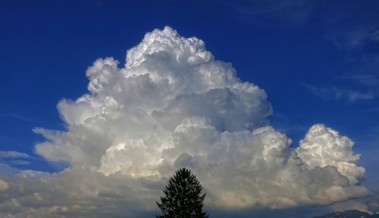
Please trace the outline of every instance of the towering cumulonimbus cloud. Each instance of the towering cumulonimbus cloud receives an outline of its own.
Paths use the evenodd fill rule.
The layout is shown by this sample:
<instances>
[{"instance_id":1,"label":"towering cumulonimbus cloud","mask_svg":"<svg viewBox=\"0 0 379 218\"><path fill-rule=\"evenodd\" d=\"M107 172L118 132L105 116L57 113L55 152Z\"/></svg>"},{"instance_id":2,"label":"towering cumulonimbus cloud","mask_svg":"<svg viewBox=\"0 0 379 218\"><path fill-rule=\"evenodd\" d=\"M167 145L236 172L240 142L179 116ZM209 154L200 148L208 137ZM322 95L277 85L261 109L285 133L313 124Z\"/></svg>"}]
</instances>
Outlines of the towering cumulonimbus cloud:
<instances>
[{"instance_id":1,"label":"towering cumulonimbus cloud","mask_svg":"<svg viewBox=\"0 0 379 218\"><path fill-rule=\"evenodd\" d=\"M154 202L158 199L166 178L173 174L180 167L188 167L196 174L207 193L206 205L234 209L261 207L280 208L319 204L327 204L367 195L368 191L360 184L365 172L363 168L356 165L359 156L352 153L353 141L335 131L320 124L312 126L297 149L290 149L291 139L270 126L268 118L273 112L265 91L252 83L240 81L231 64L216 60L200 39L183 37L169 27L146 34L142 42L127 52L125 67L119 67L119 62L111 57L96 60L86 73L89 80L88 93L73 101L65 98L58 103L58 110L67 127L67 131L56 131L39 128L33 130L46 138L46 142L36 145L36 152L51 162L64 162L70 166L61 172L50 174L40 172L20 171L17 175L9 174L0 181L1 191L7 193L8 198L0 202L1 217L12 217L8 214L27 214L31 217L44 217L43 213L48 212L48 217L79 217L96 212L105 215L105 211L112 213L132 214L139 210L156 210ZM60 196L59 200L52 200L56 194Z\"/></svg>"}]
</instances>

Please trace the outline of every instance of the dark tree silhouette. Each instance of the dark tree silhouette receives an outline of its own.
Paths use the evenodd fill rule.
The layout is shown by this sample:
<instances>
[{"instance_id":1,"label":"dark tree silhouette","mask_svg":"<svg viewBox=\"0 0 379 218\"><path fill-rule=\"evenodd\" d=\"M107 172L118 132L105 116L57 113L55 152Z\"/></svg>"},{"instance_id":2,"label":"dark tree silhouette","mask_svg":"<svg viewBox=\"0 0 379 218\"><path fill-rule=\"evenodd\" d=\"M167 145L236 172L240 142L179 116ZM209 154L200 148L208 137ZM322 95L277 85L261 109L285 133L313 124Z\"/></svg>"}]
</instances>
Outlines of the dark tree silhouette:
<instances>
[{"instance_id":1,"label":"dark tree silhouette","mask_svg":"<svg viewBox=\"0 0 379 218\"><path fill-rule=\"evenodd\" d=\"M207 218L208 214L203 211L203 202L206 194L201 194L202 188L200 184L195 175L192 174L191 171L185 168L183 168L178 170L174 176L170 177L168 184L163 191L166 197L161 197L161 203L157 202L157 204L163 214L155 217L159 218Z\"/></svg>"}]
</instances>

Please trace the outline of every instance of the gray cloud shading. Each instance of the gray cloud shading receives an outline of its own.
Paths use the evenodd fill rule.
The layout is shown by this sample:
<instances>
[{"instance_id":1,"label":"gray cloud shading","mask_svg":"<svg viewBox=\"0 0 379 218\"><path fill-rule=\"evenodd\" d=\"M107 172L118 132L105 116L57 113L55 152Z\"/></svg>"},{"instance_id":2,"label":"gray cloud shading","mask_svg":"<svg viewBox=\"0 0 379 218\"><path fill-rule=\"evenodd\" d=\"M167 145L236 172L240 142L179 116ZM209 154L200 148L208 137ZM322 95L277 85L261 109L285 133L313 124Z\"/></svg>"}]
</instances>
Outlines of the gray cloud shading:
<instances>
[{"instance_id":1,"label":"gray cloud shading","mask_svg":"<svg viewBox=\"0 0 379 218\"><path fill-rule=\"evenodd\" d=\"M155 212L155 204L167 179L178 167L188 167L196 174L207 193L206 203L209 207L236 210L259 208L277 209L311 205L324 205L368 195L368 190L360 184L366 171L355 163L360 157L352 152L353 141L336 131L321 124L313 125L297 149L290 149L291 139L271 126L268 119L272 112L272 108L263 89L252 83L240 81L231 64L216 60L210 52L206 50L204 42L194 37L184 38L169 26L146 34L141 43L127 52L125 66L119 67L118 61L110 57L96 60L86 73L89 80L88 93L75 100L63 99L58 104L58 110L67 127L67 131L56 131L35 127L35 132L45 137L46 141L36 145L36 152L50 162L65 162L69 167L60 172L52 173L29 171L13 171L5 166L0 166L1 175L0 186L0 217L12 217L88 217L92 214L102 217L132 217L144 212Z\"/></svg>"}]
</instances>

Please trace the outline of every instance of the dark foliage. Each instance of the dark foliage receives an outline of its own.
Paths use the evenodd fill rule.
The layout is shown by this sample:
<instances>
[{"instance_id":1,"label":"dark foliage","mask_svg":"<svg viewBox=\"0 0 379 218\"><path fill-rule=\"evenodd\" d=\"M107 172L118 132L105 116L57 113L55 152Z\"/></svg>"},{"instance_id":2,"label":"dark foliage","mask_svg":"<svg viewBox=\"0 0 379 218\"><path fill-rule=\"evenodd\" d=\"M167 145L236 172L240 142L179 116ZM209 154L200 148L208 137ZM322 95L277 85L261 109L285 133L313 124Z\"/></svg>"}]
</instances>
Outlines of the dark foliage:
<instances>
[{"instance_id":1,"label":"dark foliage","mask_svg":"<svg viewBox=\"0 0 379 218\"><path fill-rule=\"evenodd\" d=\"M192 174L191 171L185 168L181 168L183 169L177 170L175 175L170 178L168 184L163 191L166 197L161 197L161 203L157 202L157 204L163 214L155 217L159 218L206 218L208 217L207 213L203 211L203 202L206 194L201 194L202 188L200 184L195 175Z\"/></svg>"}]
</instances>

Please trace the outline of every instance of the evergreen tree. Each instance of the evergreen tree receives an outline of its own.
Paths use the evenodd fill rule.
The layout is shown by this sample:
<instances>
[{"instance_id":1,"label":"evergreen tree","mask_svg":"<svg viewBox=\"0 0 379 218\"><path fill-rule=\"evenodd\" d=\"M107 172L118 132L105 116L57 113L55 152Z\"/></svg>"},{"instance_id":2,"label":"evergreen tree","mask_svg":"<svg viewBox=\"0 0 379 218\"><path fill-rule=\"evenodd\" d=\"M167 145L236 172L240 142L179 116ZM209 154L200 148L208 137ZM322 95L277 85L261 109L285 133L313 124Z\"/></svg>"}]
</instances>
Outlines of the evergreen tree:
<instances>
[{"instance_id":1,"label":"evergreen tree","mask_svg":"<svg viewBox=\"0 0 379 218\"><path fill-rule=\"evenodd\" d=\"M200 184L195 175L192 174L191 171L185 168L183 168L178 170L174 176L170 177L168 184L163 191L166 197L161 197L161 203L157 202L157 204L163 214L155 217L159 218L208 218L208 214L202 210L203 206L203 201L206 194L201 194L202 188Z\"/></svg>"}]
</instances>

